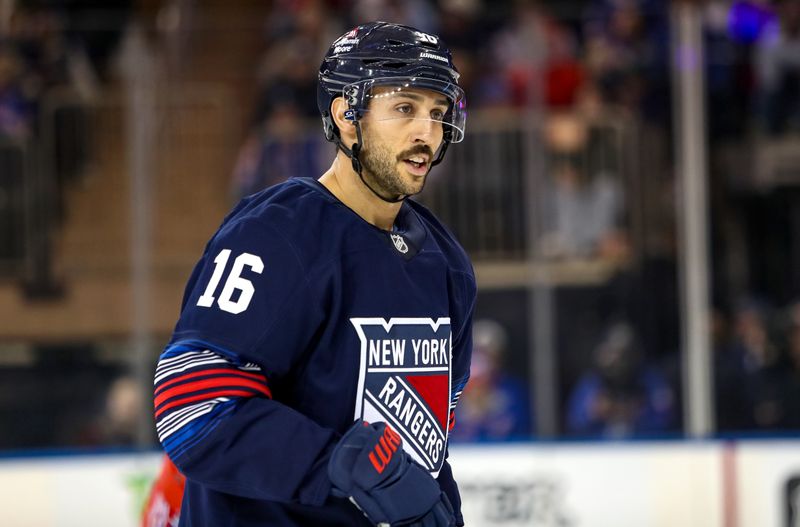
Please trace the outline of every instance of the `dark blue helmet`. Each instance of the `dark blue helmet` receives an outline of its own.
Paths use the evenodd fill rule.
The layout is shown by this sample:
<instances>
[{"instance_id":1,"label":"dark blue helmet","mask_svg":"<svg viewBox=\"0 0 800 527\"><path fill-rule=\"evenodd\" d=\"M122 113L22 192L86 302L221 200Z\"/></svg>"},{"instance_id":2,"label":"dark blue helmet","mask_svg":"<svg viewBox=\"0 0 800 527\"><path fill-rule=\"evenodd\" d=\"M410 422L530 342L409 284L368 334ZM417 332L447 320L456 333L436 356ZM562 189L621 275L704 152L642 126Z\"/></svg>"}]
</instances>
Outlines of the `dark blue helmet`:
<instances>
[{"instance_id":1,"label":"dark blue helmet","mask_svg":"<svg viewBox=\"0 0 800 527\"><path fill-rule=\"evenodd\" d=\"M331 116L331 103L336 97L345 96L349 106L345 117L357 123L367 109L371 88L378 86L400 86L429 89L444 94L451 104L442 120L444 132L444 144L436 162L440 161L448 143L459 142L463 139L466 110L463 90L458 85L459 74L453 63L451 53L437 36L424 33L408 26L383 22L373 22L361 25L338 38L331 46L321 64L318 79L318 105L322 118L326 139L337 143L349 156L349 150L340 142L338 129Z\"/></svg>"}]
</instances>

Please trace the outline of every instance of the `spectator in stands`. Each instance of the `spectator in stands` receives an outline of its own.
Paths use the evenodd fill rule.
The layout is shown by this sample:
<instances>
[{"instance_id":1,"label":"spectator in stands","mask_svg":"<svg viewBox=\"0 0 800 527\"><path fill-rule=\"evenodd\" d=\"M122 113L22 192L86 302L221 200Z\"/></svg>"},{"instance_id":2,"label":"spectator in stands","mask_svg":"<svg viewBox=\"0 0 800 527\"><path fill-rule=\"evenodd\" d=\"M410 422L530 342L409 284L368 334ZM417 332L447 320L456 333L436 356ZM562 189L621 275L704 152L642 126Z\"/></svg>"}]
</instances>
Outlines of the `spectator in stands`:
<instances>
[{"instance_id":1,"label":"spectator in stands","mask_svg":"<svg viewBox=\"0 0 800 527\"><path fill-rule=\"evenodd\" d=\"M762 306L748 304L737 312L736 341L734 351L742 362L743 377L740 384L750 396L752 403L752 423L757 429L784 429L791 418L787 405L787 386L789 369L793 369L791 354L784 361L770 323L770 312Z\"/></svg>"},{"instance_id":2,"label":"spectator in stands","mask_svg":"<svg viewBox=\"0 0 800 527\"><path fill-rule=\"evenodd\" d=\"M582 88L587 80L585 66L578 56L578 49L576 37L569 28L553 20L549 25L548 35L549 53L548 59L544 73L544 102L547 107L555 110L571 108L577 101Z\"/></svg>"},{"instance_id":3,"label":"spectator in stands","mask_svg":"<svg viewBox=\"0 0 800 527\"><path fill-rule=\"evenodd\" d=\"M426 32L439 34L439 10L427 0L354 0L352 4L350 25L356 25L366 20L385 20L414 27Z\"/></svg>"},{"instance_id":4,"label":"spectator in stands","mask_svg":"<svg viewBox=\"0 0 800 527\"><path fill-rule=\"evenodd\" d=\"M100 445L127 446L136 444L143 411L142 404L143 397L142 383L129 374L121 374L110 384L105 399L105 405L102 413L98 417L95 424L98 435L96 439Z\"/></svg>"},{"instance_id":5,"label":"spectator in stands","mask_svg":"<svg viewBox=\"0 0 800 527\"><path fill-rule=\"evenodd\" d=\"M666 17L658 16L658 5L667 3L642 0L603 0L592 12L587 23L585 33L585 60L589 74L597 84L606 102L626 109L635 115L654 122L662 122L668 118L669 96L667 39L662 27Z\"/></svg>"},{"instance_id":6,"label":"spectator in stands","mask_svg":"<svg viewBox=\"0 0 800 527\"><path fill-rule=\"evenodd\" d=\"M675 425L675 397L672 389L660 371L646 363L633 329L627 322L620 322L611 326L604 339L594 351L594 367L580 378L569 397L566 424L567 434L608 438L619 438L669 432Z\"/></svg>"},{"instance_id":7,"label":"spectator in stands","mask_svg":"<svg viewBox=\"0 0 800 527\"><path fill-rule=\"evenodd\" d=\"M67 52L65 41L63 20L52 10L29 6L17 5L12 12L8 41L19 55L22 66L22 73L28 91L40 92L48 87L66 83L69 77Z\"/></svg>"},{"instance_id":8,"label":"spectator in stands","mask_svg":"<svg viewBox=\"0 0 800 527\"><path fill-rule=\"evenodd\" d=\"M589 131L587 125L579 116L572 114L562 114L551 117L547 124L546 137L548 147L552 154L543 202L544 209L542 247L544 254L554 258L599 258L620 261L625 259L628 252L627 236L622 225L623 203L623 189L616 176L588 162L587 157Z\"/></svg>"},{"instance_id":9,"label":"spectator in stands","mask_svg":"<svg viewBox=\"0 0 800 527\"><path fill-rule=\"evenodd\" d=\"M0 46L0 136L18 140L22 140L30 135L32 122L31 102L24 96L20 80L21 68L19 56L9 46Z\"/></svg>"},{"instance_id":10,"label":"spectator in stands","mask_svg":"<svg viewBox=\"0 0 800 527\"><path fill-rule=\"evenodd\" d=\"M736 0L733 4L728 0L712 0L704 4L704 32L706 97L708 130L711 151L719 140L734 140L746 133L750 123L753 84L751 66L752 45L769 16L770 9L768 3Z\"/></svg>"},{"instance_id":11,"label":"spectator in stands","mask_svg":"<svg viewBox=\"0 0 800 527\"><path fill-rule=\"evenodd\" d=\"M322 169L319 164L321 149L325 148L318 133L309 133L308 124L318 125L319 121L316 103L317 57L325 53L330 42L341 33L340 19L329 16L325 3L320 0L284 0L274 3L267 25L267 47L261 58L258 74L259 88L253 120L254 124L239 152L233 172L232 196L234 200L292 177L316 176Z\"/></svg>"},{"instance_id":12,"label":"spectator in stands","mask_svg":"<svg viewBox=\"0 0 800 527\"><path fill-rule=\"evenodd\" d=\"M765 31L758 43L756 55L756 62L760 92L763 108L763 118L767 132L771 135L780 135L789 129L800 130L800 0L778 0L777 5L779 16Z\"/></svg>"},{"instance_id":13,"label":"spectator in stands","mask_svg":"<svg viewBox=\"0 0 800 527\"><path fill-rule=\"evenodd\" d=\"M241 148L239 152L233 175L233 198L237 200L242 197L292 177L313 177L321 171L322 160L327 152L325 142L319 139L319 134L309 133L308 123L291 99L276 93L270 112L264 123L254 128Z\"/></svg>"},{"instance_id":14,"label":"spectator in stands","mask_svg":"<svg viewBox=\"0 0 800 527\"><path fill-rule=\"evenodd\" d=\"M741 302L736 311L734 331L730 342L714 339L719 343L716 362L714 367L718 429L723 432L739 432L745 430L800 430L800 301L788 306L782 316L774 318L777 323L770 323L769 311L762 303L752 300ZM770 332L771 326L780 331Z\"/></svg>"},{"instance_id":15,"label":"spectator in stands","mask_svg":"<svg viewBox=\"0 0 800 527\"><path fill-rule=\"evenodd\" d=\"M711 318L711 338L712 342L716 428L721 432L726 432L746 430L753 428L750 396L742 389L741 382L743 375L741 362L733 359L733 338L730 318L721 310L713 310Z\"/></svg>"},{"instance_id":16,"label":"spectator in stands","mask_svg":"<svg viewBox=\"0 0 800 527\"><path fill-rule=\"evenodd\" d=\"M448 43L452 49L465 49L475 53L484 41L487 32L481 26L482 5L480 0L441 0L440 5L440 26L438 32L442 39Z\"/></svg>"},{"instance_id":17,"label":"spectator in stands","mask_svg":"<svg viewBox=\"0 0 800 527\"><path fill-rule=\"evenodd\" d=\"M583 68L576 58L576 48L575 37L553 17L537 2L516 2L508 24L497 32L491 39L491 61L496 64L499 74L493 81L502 84L507 104L519 108L562 107L572 105L575 95L583 80Z\"/></svg>"},{"instance_id":18,"label":"spectator in stands","mask_svg":"<svg viewBox=\"0 0 800 527\"><path fill-rule=\"evenodd\" d=\"M781 400L784 412L783 429L800 430L800 300L787 308L787 317L785 347L786 351L785 355L786 361L785 376Z\"/></svg>"},{"instance_id":19,"label":"spectator in stands","mask_svg":"<svg viewBox=\"0 0 800 527\"><path fill-rule=\"evenodd\" d=\"M461 398L456 411L455 425L450 436L453 441L498 441L529 438L532 432L532 420L528 388L523 382L503 369L503 362L507 347L507 331L495 321L485 319L476 321L473 326L473 351L470 381Z\"/></svg>"},{"instance_id":20,"label":"spectator in stands","mask_svg":"<svg viewBox=\"0 0 800 527\"><path fill-rule=\"evenodd\" d=\"M481 57L480 53L485 39L486 31L481 25L481 5L480 0L443 0L440 4L440 27L438 33L444 41L449 44L453 57L454 62L461 75L459 82L466 92L471 94L470 106L475 107L480 106L482 101L475 86L475 81L481 67Z\"/></svg>"},{"instance_id":21,"label":"spectator in stands","mask_svg":"<svg viewBox=\"0 0 800 527\"><path fill-rule=\"evenodd\" d=\"M254 122L260 122L268 118L271 111L275 94L279 93L284 99L290 97L301 117L318 120L318 110L316 104L316 86L318 69L317 58L325 53L330 42L343 32L338 18L329 16L324 3L320 0L301 0L276 2L269 19L267 48L260 60L258 75L259 93Z\"/></svg>"},{"instance_id":22,"label":"spectator in stands","mask_svg":"<svg viewBox=\"0 0 800 527\"><path fill-rule=\"evenodd\" d=\"M779 348L776 346L768 327L769 311L764 303L753 299L745 299L738 304L733 314L733 331L730 346L718 356L716 368L720 413L731 420L719 422L719 429L731 431L756 428L767 429L780 428L784 417L781 403L781 388L782 366L780 362ZM738 400L737 408L730 408L729 396Z\"/></svg>"},{"instance_id":23,"label":"spectator in stands","mask_svg":"<svg viewBox=\"0 0 800 527\"><path fill-rule=\"evenodd\" d=\"M101 81L110 80L112 60L133 15L135 2L131 0L50 0L56 7L60 8L65 24L65 36L73 53L83 53L87 62L86 67L91 69Z\"/></svg>"}]
</instances>

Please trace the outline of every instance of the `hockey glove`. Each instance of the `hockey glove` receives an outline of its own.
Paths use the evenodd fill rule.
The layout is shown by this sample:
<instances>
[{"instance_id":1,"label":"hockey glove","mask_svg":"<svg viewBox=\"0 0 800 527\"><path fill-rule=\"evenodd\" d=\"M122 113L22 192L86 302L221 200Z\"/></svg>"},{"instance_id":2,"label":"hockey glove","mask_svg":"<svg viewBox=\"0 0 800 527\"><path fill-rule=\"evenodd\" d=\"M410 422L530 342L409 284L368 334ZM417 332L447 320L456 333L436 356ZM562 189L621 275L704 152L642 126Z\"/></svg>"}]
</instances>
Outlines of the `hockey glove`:
<instances>
[{"instance_id":1,"label":"hockey glove","mask_svg":"<svg viewBox=\"0 0 800 527\"><path fill-rule=\"evenodd\" d=\"M357 420L341 439L334 449L328 467L328 473L333 485L333 494L340 497L348 497L367 517L373 524L394 526L411 525L429 527L454 526L455 522L452 507L436 481L403 450L401 437L383 422L371 424Z\"/></svg>"}]
</instances>

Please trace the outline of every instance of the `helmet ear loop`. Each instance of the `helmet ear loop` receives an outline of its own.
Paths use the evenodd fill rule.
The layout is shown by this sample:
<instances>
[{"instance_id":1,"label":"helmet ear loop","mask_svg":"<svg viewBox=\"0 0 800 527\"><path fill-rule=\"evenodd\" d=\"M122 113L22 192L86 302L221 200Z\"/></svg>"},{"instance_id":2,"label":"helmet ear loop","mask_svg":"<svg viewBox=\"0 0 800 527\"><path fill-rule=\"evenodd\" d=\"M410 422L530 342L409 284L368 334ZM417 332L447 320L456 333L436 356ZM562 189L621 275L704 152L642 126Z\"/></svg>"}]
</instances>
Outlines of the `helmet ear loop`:
<instances>
[{"instance_id":1,"label":"helmet ear loop","mask_svg":"<svg viewBox=\"0 0 800 527\"><path fill-rule=\"evenodd\" d=\"M355 100L348 100L348 108L345 112L345 119L351 121L356 128L357 140L349 149L344 143L340 135L336 133L335 140L338 148L342 150L351 160L353 170L363 179L361 175L362 167L360 160L358 158L363 142L361 129L359 119L359 114L353 106L356 102Z\"/></svg>"},{"instance_id":2,"label":"helmet ear loop","mask_svg":"<svg viewBox=\"0 0 800 527\"><path fill-rule=\"evenodd\" d=\"M361 164L358 158L362 144L362 136L359 121L354 119L353 124L356 128L357 140L352 146L352 148L348 148L344 143L339 133L333 134L333 139L338 148L350 159L355 172L361 175Z\"/></svg>"}]
</instances>

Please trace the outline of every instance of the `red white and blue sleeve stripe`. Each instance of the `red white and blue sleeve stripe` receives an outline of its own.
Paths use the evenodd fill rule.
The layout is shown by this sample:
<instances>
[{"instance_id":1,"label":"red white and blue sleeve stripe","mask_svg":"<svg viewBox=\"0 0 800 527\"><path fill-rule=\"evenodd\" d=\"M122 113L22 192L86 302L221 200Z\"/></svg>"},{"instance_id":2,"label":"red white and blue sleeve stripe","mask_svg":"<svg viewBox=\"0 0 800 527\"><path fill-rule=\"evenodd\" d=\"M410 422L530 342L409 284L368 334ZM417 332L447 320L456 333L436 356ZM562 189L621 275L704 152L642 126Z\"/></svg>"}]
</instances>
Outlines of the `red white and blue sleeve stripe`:
<instances>
[{"instance_id":1,"label":"red white and blue sleeve stripe","mask_svg":"<svg viewBox=\"0 0 800 527\"><path fill-rule=\"evenodd\" d=\"M453 386L451 396L451 400L449 409L450 413L449 420L449 425L448 429L452 430L455 425L455 410L459 399L467 383L468 379L464 379Z\"/></svg>"},{"instance_id":2,"label":"red white and blue sleeve stripe","mask_svg":"<svg viewBox=\"0 0 800 527\"><path fill-rule=\"evenodd\" d=\"M239 361L235 358L207 349L177 345L169 348L161 355L155 373L154 403L157 434L168 455L173 459L179 457L211 432L228 414L232 413L240 402L253 397L272 398L266 377L258 365Z\"/></svg>"}]
</instances>

